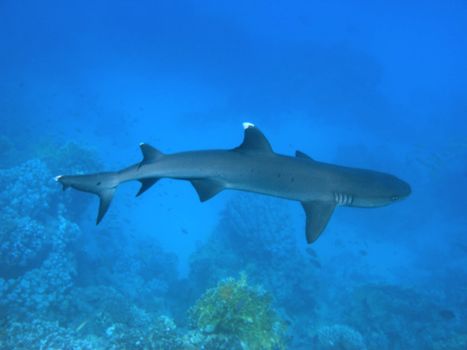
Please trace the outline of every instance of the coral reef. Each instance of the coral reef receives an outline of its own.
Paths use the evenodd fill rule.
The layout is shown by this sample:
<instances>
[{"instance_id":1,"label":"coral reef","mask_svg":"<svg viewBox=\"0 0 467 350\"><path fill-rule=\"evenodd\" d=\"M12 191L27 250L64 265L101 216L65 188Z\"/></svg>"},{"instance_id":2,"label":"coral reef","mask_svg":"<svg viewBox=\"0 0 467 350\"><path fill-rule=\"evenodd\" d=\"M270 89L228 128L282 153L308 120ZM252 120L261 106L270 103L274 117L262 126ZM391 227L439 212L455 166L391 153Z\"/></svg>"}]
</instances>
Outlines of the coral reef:
<instances>
[{"instance_id":1,"label":"coral reef","mask_svg":"<svg viewBox=\"0 0 467 350\"><path fill-rule=\"evenodd\" d=\"M247 194L237 194L226 205L216 229L205 244L198 248L192 256L190 266L190 280L195 282L195 286L213 286L218 279L235 274L242 270L246 271L250 279L261 284L268 290L274 291L276 300L289 312L298 313L312 310L315 304L314 296L319 286L319 281L315 273L316 266L311 266L304 254L300 251L291 231L293 226L287 210L277 200L266 197L253 197ZM295 294L301 294L301 298L290 298Z\"/></svg>"},{"instance_id":2,"label":"coral reef","mask_svg":"<svg viewBox=\"0 0 467 350\"><path fill-rule=\"evenodd\" d=\"M293 223L287 209L280 200L263 197L257 197L246 194L237 194L227 202L216 228L205 244L200 246L191 257L188 289L192 294L184 304L192 304L201 292L201 287L213 287L216 281L229 276L235 275L240 271L246 271L251 281L261 285L267 290L273 293L276 304L280 307L284 317L289 322L290 333L296 335L291 343L291 347L298 348L296 342L303 342L303 337L309 336L302 331L303 324L308 323L316 316L317 302L321 284L318 259L314 256L314 264L310 263L310 258L300 251L292 231Z\"/></svg>"},{"instance_id":3,"label":"coral reef","mask_svg":"<svg viewBox=\"0 0 467 350\"><path fill-rule=\"evenodd\" d=\"M338 324L327 326L323 326L318 329L313 336L313 348L324 350L365 350L366 348L362 335L357 331L349 326Z\"/></svg>"},{"instance_id":4,"label":"coral reef","mask_svg":"<svg viewBox=\"0 0 467 350\"><path fill-rule=\"evenodd\" d=\"M74 273L74 265L68 254L62 253L52 253L43 263L40 268L33 269L16 279L10 279L3 282L0 301L0 305L11 312L14 310L16 317L26 316L30 313L44 313L51 307L60 303L65 293L72 285L72 280Z\"/></svg>"},{"instance_id":5,"label":"coral reef","mask_svg":"<svg viewBox=\"0 0 467 350\"><path fill-rule=\"evenodd\" d=\"M197 302L190 311L191 322L205 334L220 334L232 337L249 349L278 349L285 348L284 338L285 332L285 324L271 308L271 298L261 288L248 286L245 273L238 280L231 278L223 280L214 288L208 290Z\"/></svg>"},{"instance_id":6,"label":"coral reef","mask_svg":"<svg viewBox=\"0 0 467 350\"><path fill-rule=\"evenodd\" d=\"M39 160L32 160L13 168L0 171L0 185L3 189L0 195L0 204L6 209L0 213L0 217L3 224L0 229L0 278L2 282L0 292L0 308L4 310L14 310L17 317L33 312L43 313L58 302L72 283L75 268L72 256L67 250L68 245L77 238L80 233L78 226L65 218L65 210L54 201L57 190L52 187L52 177L45 163Z\"/></svg>"},{"instance_id":7,"label":"coral reef","mask_svg":"<svg viewBox=\"0 0 467 350\"><path fill-rule=\"evenodd\" d=\"M379 284L370 284L358 287L353 290L351 298L347 298L348 303L342 311L343 317L347 323L366 336L366 343L369 348L387 349L402 348L431 348L434 342L444 343L449 339L461 339L460 335L465 334L465 326L456 323L454 319L450 320L445 320L440 312L442 307L426 296L411 289L393 285Z\"/></svg>"},{"instance_id":8,"label":"coral reef","mask_svg":"<svg viewBox=\"0 0 467 350\"><path fill-rule=\"evenodd\" d=\"M52 175L44 162L38 159L33 159L13 168L0 170L0 185L2 189L0 193L0 204L4 208L9 208L17 217L26 217L43 218L48 214L47 210L51 205L52 194L57 191L54 185Z\"/></svg>"},{"instance_id":9,"label":"coral reef","mask_svg":"<svg viewBox=\"0 0 467 350\"><path fill-rule=\"evenodd\" d=\"M84 336L68 328L59 327L58 322L54 322L36 319L30 321L18 322L17 321L9 322L0 339L0 349L5 350L13 349L20 350L42 349L53 350L85 350L106 349L105 345L103 341L94 336Z\"/></svg>"}]
</instances>

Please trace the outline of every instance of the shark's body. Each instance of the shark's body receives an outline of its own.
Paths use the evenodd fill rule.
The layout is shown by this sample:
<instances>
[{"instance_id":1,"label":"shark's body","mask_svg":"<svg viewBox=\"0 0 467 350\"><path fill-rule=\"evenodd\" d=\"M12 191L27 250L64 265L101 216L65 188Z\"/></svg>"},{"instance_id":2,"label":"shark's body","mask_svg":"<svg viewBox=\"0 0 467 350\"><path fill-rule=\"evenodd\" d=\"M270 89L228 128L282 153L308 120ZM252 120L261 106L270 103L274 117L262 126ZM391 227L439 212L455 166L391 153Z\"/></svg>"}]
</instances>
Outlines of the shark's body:
<instances>
[{"instance_id":1,"label":"shark's body","mask_svg":"<svg viewBox=\"0 0 467 350\"><path fill-rule=\"evenodd\" d=\"M298 151L295 157L280 155L273 152L269 143L262 133L253 124L244 123L245 132L243 144L231 150L214 150L183 152L169 155L163 154L147 144L140 145L144 157L143 161L120 171L86 175L66 176L59 176L55 179L62 183L65 188L70 187L97 194L100 198L100 204L97 223L101 220L108 208L116 187L124 181L139 180L142 184L137 196L144 192L161 178L171 178L191 181L202 201L208 200L224 189L232 189L259 193L292 200L300 201L304 207L307 219L306 234L308 243L315 241L323 231L336 206L341 205L353 207L376 207L388 204L408 196L411 191L407 183L391 175L368 170L345 167L319 162Z\"/></svg>"}]
</instances>

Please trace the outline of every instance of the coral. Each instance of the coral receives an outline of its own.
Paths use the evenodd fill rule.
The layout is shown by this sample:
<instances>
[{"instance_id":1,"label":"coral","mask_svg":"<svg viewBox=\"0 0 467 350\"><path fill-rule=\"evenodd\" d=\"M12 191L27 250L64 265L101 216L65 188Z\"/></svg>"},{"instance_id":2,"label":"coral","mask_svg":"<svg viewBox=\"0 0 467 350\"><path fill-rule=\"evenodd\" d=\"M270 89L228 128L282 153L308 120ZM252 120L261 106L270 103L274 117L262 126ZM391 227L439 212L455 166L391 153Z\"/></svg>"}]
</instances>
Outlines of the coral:
<instances>
[{"instance_id":1,"label":"coral","mask_svg":"<svg viewBox=\"0 0 467 350\"><path fill-rule=\"evenodd\" d=\"M20 274L24 269L36 267L45 259L50 249L60 249L77 237L79 229L68 221L63 218L64 209L57 204L56 195L58 191L53 182L52 176L44 162L36 159L27 162L17 167L0 171L0 185L2 189L0 193L0 206L5 209L0 213L1 224L0 229L0 276L9 277Z\"/></svg>"},{"instance_id":2,"label":"coral","mask_svg":"<svg viewBox=\"0 0 467 350\"><path fill-rule=\"evenodd\" d=\"M346 325L335 324L330 326L324 326L319 328L314 335L314 346L319 349L324 350L365 350L366 348L362 335L357 331Z\"/></svg>"},{"instance_id":3,"label":"coral","mask_svg":"<svg viewBox=\"0 0 467 350\"><path fill-rule=\"evenodd\" d=\"M249 349L277 349L284 348L285 325L271 306L271 299L268 294L258 287L252 287L248 285L246 275L242 274L239 279L228 278L222 281L214 288L207 290L191 309L190 314L191 322L205 334L220 334L232 337L242 343Z\"/></svg>"},{"instance_id":4,"label":"coral","mask_svg":"<svg viewBox=\"0 0 467 350\"><path fill-rule=\"evenodd\" d=\"M75 249L78 271L77 284L81 286L91 286L104 283L110 286L127 299L136 305L148 310L160 312L167 311L162 308L167 304L170 287L178 276L176 255L163 250L157 243L128 236L125 232L116 229L105 234L91 235L81 238Z\"/></svg>"},{"instance_id":5,"label":"coral","mask_svg":"<svg viewBox=\"0 0 467 350\"><path fill-rule=\"evenodd\" d=\"M60 315L64 315L60 319L61 323L73 327L78 327L85 322L85 327L83 331L92 331L93 333L103 335L108 327L113 324L120 324L132 328L143 328L152 322L151 316L144 310L134 305L133 301L129 299L115 288L109 285L101 285L103 286L75 287L63 298L58 310ZM75 316L71 320L66 317L71 314Z\"/></svg>"},{"instance_id":6,"label":"coral","mask_svg":"<svg viewBox=\"0 0 467 350\"><path fill-rule=\"evenodd\" d=\"M346 307L341 310L345 322L361 332L365 337L365 342L369 348L387 349L402 348L432 348L434 342L442 344L448 336L453 340L463 331L457 327L453 319L447 320L440 315L440 310L445 310L431 298L412 289L395 285L379 284L370 284L355 288L351 298L347 298Z\"/></svg>"},{"instance_id":7,"label":"coral","mask_svg":"<svg viewBox=\"0 0 467 350\"><path fill-rule=\"evenodd\" d=\"M221 334L206 334L198 330L190 330L182 337L181 344L181 349L186 350L196 350L200 349L209 350L242 350L246 349L246 345L239 340L235 337L230 336Z\"/></svg>"},{"instance_id":8,"label":"coral","mask_svg":"<svg viewBox=\"0 0 467 350\"><path fill-rule=\"evenodd\" d=\"M52 322L43 320L33 319L31 321L25 322L11 322L2 330L3 334L0 338L0 350L8 350L12 349L23 350L37 349L60 350L85 350L106 349L104 343L96 337L92 336L86 336L78 335L76 331L58 326L58 322Z\"/></svg>"},{"instance_id":9,"label":"coral","mask_svg":"<svg viewBox=\"0 0 467 350\"><path fill-rule=\"evenodd\" d=\"M45 163L37 159L26 162L16 167L4 170L0 170L0 187L2 190L0 193L0 204L3 209L7 207L19 217L27 216L37 218L43 218L48 214L47 211L50 207L50 200L55 190L52 176Z\"/></svg>"},{"instance_id":10,"label":"coral","mask_svg":"<svg viewBox=\"0 0 467 350\"><path fill-rule=\"evenodd\" d=\"M92 286L83 288L75 288L65 297L57 311L59 322L70 328L79 330L80 334L94 335L104 339L109 348L120 349L150 350L154 349L178 349L181 343L181 339L176 326L172 319L166 316L156 314L139 307L130 299L111 286ZM69 315L74 315L70 320Z\"/></svg>"},{"instance_id":11,"label":"coral","mask_svg":"<svg viewBox=\"0 0 467 350\"><path fill-rule=\"evenodd\" d=\"M49 255L49 256L40 267L27 272L21 277L14 279L4 280L0 293L0 306L10 310L14 310L17 317L26 315L32 312L37 312L39 313L47 311L50 307L60 303L67 290L71 287L75 269L72 259L65 253L61 252L57 252Z\"/></svg>"},{"instance_id":12,"label":"coral","mask_svg":"<svg viewBox=\"0 0 467 350\"><path fill-rule=\"evenodd\" d=\"M0 214L1 223L0 230L0 275L3 279L0 291L0 305L2 309L14 310L16 316L20 317L31 312L45 312L59 301L70 287L75 273L75 264L71 254L66 251L69 246L80 234L79 226L64 218L65 211L56 202L55 196L58 191L54 186L52 177L45 163L36 159L24 163L16 167L0 171L0 185L4 189L0 194L0 205L5 208Z\"/></svg>"},{"instance_id":13,"label":"coral","mask_svg":"<svg viewBox=\"0 0 467 350\"><path fill-rule=\"evenodd\" d=\"M176 350L183 350L181 338L178 333L177 327L170 317L162 315L153 319L147 319L145 323L137 327L121 323L109 323L104 332L100 334L101 339L104 339L109 349L122 349L145 350L154 350L167 349Z\"/></svg>"},{"instance_id":14,"label":"coral","mask_svg":"<svg viewBox=\"0 0 467 350\"><path fill-rule=\"evenodd\" d=\"M174 350L183 348L182 341L177 333L177 328L175 324L172 319L166 316L162 315L157 318L153 323L150 330L149 335L147 339L149 345L147 349L172 349Z\"/></svg>"},{"instance_id":15,"label":"coral","mask_svg":"<svg viewBox=\"0 0 467 350\"><path fill-rule=\"evenodd\" d=\"M48 241L44 225L28 216L19 217L15 215L11 208L5 208L1 215L2 223L0 227L0 265L5 271L4 277L9 277L15 274L15 268L23 268L28 266L33 263L34 259L46 248Z\"/></svg>"}]
</instances>

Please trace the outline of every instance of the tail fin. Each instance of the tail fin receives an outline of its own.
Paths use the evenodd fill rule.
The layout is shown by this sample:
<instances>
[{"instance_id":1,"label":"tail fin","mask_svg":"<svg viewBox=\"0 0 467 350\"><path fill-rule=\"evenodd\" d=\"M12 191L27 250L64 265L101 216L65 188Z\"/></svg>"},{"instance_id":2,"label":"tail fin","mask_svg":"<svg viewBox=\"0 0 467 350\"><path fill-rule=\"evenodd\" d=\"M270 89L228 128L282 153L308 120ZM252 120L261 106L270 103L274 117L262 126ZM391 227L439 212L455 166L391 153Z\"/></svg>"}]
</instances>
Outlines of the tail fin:
<instances>
[{"instance_id":1,"label":"tail fin","mask_svg":"<svg viewBox=\"0 0 467 350\"><path fill-rule=\"evenodd\" d=\"M99 197L100 201L96 224L99 224L109 207L117 186L120 184L117 173L108 172L107 172L93 174L70 176L59 176L55 177L56 181L61 183L65 191L69 186L78 190L95 194Z\"/></svg>"}]
</instances>

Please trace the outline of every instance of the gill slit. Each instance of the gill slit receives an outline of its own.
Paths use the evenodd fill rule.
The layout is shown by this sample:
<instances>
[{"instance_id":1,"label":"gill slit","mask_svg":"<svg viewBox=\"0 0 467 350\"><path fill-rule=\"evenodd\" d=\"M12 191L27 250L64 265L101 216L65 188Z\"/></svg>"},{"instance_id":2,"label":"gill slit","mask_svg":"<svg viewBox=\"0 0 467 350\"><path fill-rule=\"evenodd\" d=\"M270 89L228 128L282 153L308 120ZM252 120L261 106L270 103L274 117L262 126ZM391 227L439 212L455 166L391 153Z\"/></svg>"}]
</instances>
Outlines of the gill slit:
<instances>
[{"instance_id":1,"label":"gill slit","mask_svg":"<svg viewBox=\"0 0 467 350\"><path fill-rule=\"evenodd\" d=\"M336 204L340 206L346 206L352 204L353 200L353 196L349 194L346 193L334 192L334 199Z\"/></svg>"}]
</instances>

